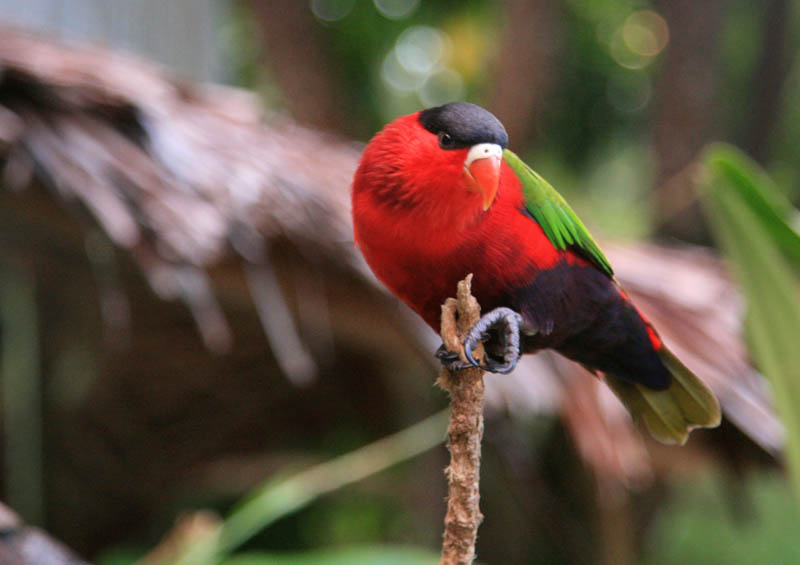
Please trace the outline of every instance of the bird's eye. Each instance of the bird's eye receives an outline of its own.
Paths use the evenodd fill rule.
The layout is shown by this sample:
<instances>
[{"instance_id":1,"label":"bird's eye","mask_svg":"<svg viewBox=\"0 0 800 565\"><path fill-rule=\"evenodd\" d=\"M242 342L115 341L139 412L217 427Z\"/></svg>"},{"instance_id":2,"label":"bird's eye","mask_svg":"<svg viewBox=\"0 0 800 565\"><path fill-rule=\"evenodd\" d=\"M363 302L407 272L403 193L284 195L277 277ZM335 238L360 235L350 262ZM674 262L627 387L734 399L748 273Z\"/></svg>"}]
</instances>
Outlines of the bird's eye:
<instances>
[{"instance_id":1,"label":"bird's eye","mask_svg":"<svg viewBox=\"0 0 800 565\"><path fill-rule=\"evenodd\" d=\"M444 149L452 148L455 142L452 136L446 132L440 132L438 135L438 142L440 147Z\"/></svg>"}]
</instances>

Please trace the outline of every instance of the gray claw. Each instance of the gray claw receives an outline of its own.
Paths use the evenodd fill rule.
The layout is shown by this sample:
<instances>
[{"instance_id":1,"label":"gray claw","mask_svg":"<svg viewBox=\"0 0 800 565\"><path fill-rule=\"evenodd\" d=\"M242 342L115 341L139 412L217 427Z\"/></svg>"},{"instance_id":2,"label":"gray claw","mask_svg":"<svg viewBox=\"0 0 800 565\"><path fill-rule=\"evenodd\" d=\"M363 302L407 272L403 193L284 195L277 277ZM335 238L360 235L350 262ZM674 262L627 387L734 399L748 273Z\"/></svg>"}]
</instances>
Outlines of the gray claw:
<instances>
[{"instance_id":1,"label":"gray claw","mask_svg":"<svg viewBox=\"0 0 800 565\"><path fill-rule=\"evenodd\" d=\"M464 341L465 354L470 363L487 371L505 374L510 372L515 368L520 356L520 334L519 327L522 322L522 317L517 312L505 307L500 307L489 312L480 318L467 335ZM472 353L479 341L483 341L489 338L491 329L499 330L499 343L502 354L502 362L498 362L487 355L485 365L475 360Z\"/></svg>"}]
</instances>

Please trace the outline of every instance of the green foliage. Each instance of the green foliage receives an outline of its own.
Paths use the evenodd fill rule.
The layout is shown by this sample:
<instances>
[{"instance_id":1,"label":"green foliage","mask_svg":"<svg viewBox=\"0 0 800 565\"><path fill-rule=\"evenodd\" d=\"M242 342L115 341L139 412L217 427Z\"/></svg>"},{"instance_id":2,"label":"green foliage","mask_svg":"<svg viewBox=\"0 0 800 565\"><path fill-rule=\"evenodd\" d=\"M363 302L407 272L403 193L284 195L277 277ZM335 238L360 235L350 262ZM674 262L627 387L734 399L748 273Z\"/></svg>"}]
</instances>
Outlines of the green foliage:
<instances>
[{"instance_id":1,"label":"green foliage","mask_svg":"<svg viewBox=\"0 0 800 565\"><path fill-rule=\"evenodd\" d=\"M652 79L655 65L649 64L636 68L625 68L612 56L612 38L634 11L651 8L651 2L634 0L571 0L563 5L563 28L558 31L566 51L560 73L542 116L543 122L537 133L546 141L542 144L558 151L562 159L572 167L583 168L590 164L592 158L621 132L626 136L634 135L644 125L647 114L646 110L652 99ZM516 140L516 148L520 150L523 140Z\"/></svg>"},{"instance_id":2,"label":"green foliage","mask_svg":"<svg viewBox=\"0 0 800 565\"><path fill-rule=\"evenodd\" d=\"M359 109L353 116L353 134L367 139L386 122L400 115L455 99L474 100L484 86L496 40L496 9L486 0L459 1L451 0L438 0L434 2L422 2L406 17L394 19L384 17L371 2L356 2L345 17L336 21L320 22L323 36L336 60L337 70L348 99L347 107ZM402 79L399 84L387 79L387 70L392 69L394 51L404 33L416 28L435 32L444 39L441 55L429 61L431 68L423 73L399 69ZM452 75L459 86L449 91L452 95L443 101L435 91L438 76ZM429 54L436 49L420 45L422 53Z\"/></svg>"},{"instance_id":3,"label":"green foliage","mask_svg":"<svg viewBox=\"0 0 800 565\"><path fill-rule=\"evenodd\" d=\"M193 544L176 561L182 565L193 565L217 563L234 551L260 531L276 521L305 507L323 495L359 481L369 476L439 445L444 439L449 411L444 410L406 429L329 461L299 472L271 478L245 498L230 514L216 531Z\"/></svg>"},{"instance_id":4,"label":"green foliage","mask_svg":"<svg viewBox=\"0 0 800 565\"><path fill-rule=\"evenodd\" d=\"M723 181L726 187L734 190L737 196L760 220L760 227L766 231L774 243L800 268L800 236L790 223L798 217L798 213L771 179L757 164L735 148L719 144L713 146L706 154L706 163L712 175Z\"/></svg>"},{"instance_id":5,"label":"green foliage","mask_svg":"<svg viewBox=\"0 0 800 565\"><path fill-rule=\"evenodd\" d=\"M682 481L680 485L674 485L677 495L659 516L650 536L650 558L645 562L649 565L664 565L680 563L724 563L730 565L748 565L757 563L784 564L800 562L800 549L796 537L796 526L800 517L786 484L778 475L771 474L751 477L748 481L725 482L719 474L698 482Z\"/></svg>"},{"instance_id":6,"label":"green foliage","mask_svg":"<svg viewBox=\"0 0 800 565\"><path fill-rule=\"evenodd\" d=\"M710 148L705 154L707 209L715 236L731 262L734 272L747 300L748 313L746 322L752 354L759 367L771 381L778 411L786 428L786 454L796 495L800 496L800 413L797 409L800 404L800 350L797 346L800 329L800 302L798 298L798 273L793 267L800 267L800 236L787 224L787 215L791 209L765 174L747 157L732 147L717 145Z\"/></svg>"},{"instance_id":7,"label":"green foliage","mask_svg":"<svg viewBox=\"0 0 800 565\"><path fill-rule=\"evenodd\" d=\"M627 65L615 55L615 40L633 12L664 9L666 4L643 0L569 0L552 4L557 14L552 36L537 43L555 54L529 139L513 139L511 146L557 187L599 236L642 237L652 231L651 189L655 176L650 119L659 112L659 68L666 52L650 57L645 65ZM488 0L424 0L406 18L386 18L371 0L314 0L303 4L350 6L341 19L317 19L319 34L337 84L337 104L346 118L348 136L366 140L389 119L429 104L424 85L438 72L454 71L462 82L459 98L491 106L503 66L496 56L504 38L506 4ZM800 266L800 248L789 201L764 172L733 149L717 146L706 155L708 202L717 237L731 259L750 306L748 329L757 363L773 383L782 416L789 430L788 452L797 487L800 483L800 415L797 340L797 273ZM247 553L228 558L227 563L433 563L427 553L384 546L339 546L359 542L379 543L387 538L387 523L396 509L390 496L364 496L351 490L319 498L365 475L345 455L343 464L284 475L271 481L234 509L207 550L224 553L259 548L270 550L316 548L304 554ZM657 562L728 562L769 563L798 561L796 554L785 553L788 538L777 535L778 525L797 523L787 510L790 504L775 480L754 486L759 520L738 530L720 503L709 512L706 497L683 496L670 510L659 530L661 558ZM712 129L725 138L741 139L751 121L752 108L763 32L763 4L736 0L724 6ZM220 31L226 80L260 91L268 107L278 108L292 93L282 91L268 64L257 20L245 3L224 3L228 21ZM800 65L795 64L780 97L780 119L771 141L769 171L784 186L800 186L800 105L794 102L800 92ZM386 80L386 68L409 31L423 28L444 38L444 48L431 73L410 76L420 85L400 87ZM345 410L319 439L314 458L326 459L331 451L344 452L364 436L351 430L355 422ZM503 473L484 476L485 490L499 492L519 487ZM132 563L152 540L136 540L142 551L117 551L103 563ZM585 493L570 498L562 493L551 502L559 506L587 507ZM34 359L12 343L21 333L9 333L7 347L17 354L5 363ZM25 450L8 451L8 468L26 469ZM77 364L63 380L72 393L85 374ZM800 10L793 9L789 37L799 37ZM7 392L7 403L18 411L27 406L16 393ZM707 96L705 77L700 77L690 96ZM19 441L38 432L36 426L17 426ZM553 465L553 475L564 475L570 462L564 459ZM394 456L386 451L374 468L394 463ZM442 438L434 431L418 437L434 444ZM531 520L531 538L541 534L539 522ZM679 29L670 29L670 43L678 39ZM202 497L191 500L194 507L207 503ZM408 512L393 519L413 521ZM19 385L30 387L34 381L20 379ZM498 504L496 497L487 496L487 504ZM298 51L307 38L298 36ZM50 385L49 394L63 395ZM308 445L294 446L308 454ZM28 481L34 474L16 474ZM398 526L408 540L414 536Z\"/></svg>"}]
</instances>

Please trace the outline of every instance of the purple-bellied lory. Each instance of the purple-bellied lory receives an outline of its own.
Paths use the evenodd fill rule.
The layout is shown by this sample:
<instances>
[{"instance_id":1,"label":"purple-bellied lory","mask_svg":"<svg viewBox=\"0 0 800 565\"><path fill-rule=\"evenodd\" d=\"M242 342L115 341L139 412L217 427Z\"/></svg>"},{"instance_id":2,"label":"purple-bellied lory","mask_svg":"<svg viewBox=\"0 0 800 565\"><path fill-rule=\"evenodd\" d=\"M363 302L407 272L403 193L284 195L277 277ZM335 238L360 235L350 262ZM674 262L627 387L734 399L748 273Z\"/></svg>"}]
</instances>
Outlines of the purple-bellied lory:
<instances>
[{"instance_id":1,"label":"purple-bellied lory","mask_svg":"<svg viewBox=\"0 0 800 565\"><path fill-rule=\"evenodd\" d=\"M638 311L616 281L609 262L579 218L555 189L506 147L508 140L504 127L493 114L474 104L455 102L395 119L375 136L366 147L353 181L352 206L356 242L376 276L433 328L438 330L442 302L454 293L458 281L473 272L472 292L486 313L464 341L469 364L439 349L443 362L454 369L473 364L495 372L509 372L521 354L550 348L581 364L603 378L637 420L643 422L655 438L668 443L684 443L691 428L717 426L720 420L719 404L711 391L666 348L652 326ZM488 355L481 365L473 359L472 349L479 339L487 339Z\"/></svg>"}]
</instances>

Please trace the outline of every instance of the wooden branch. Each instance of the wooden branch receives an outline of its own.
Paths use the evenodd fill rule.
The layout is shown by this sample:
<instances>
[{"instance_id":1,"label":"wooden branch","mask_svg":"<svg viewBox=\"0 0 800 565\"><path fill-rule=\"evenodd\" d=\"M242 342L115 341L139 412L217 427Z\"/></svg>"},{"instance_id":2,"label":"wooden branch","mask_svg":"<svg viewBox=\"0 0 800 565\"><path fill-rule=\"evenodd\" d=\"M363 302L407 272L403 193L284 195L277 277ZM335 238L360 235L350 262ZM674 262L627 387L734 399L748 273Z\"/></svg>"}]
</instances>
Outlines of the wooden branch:
<instances>
[{"instance_id":1,"label":"wooden branch","mask_svg":"<svg viewBox=\"0 0 800 565\"><path fill-rule=\"evenodd\" d=\"M451 398L451 412L448 430L448 448L452 459L445 472L448 480L448 504L445 518L442 551L440 565L470 565L475 557L475 545L478 528L483 518L479 508L479 477L483 420L484 389L483 371L476 367L455 372L442 368L437 384L449 393ZM463 349L463 337L480 318L480 307L471 293L472 273L458 284L457 299L449 298L442 307L441 335L443 342L449 351L458 353L462 359L466 360ZM482 358L482 346L477 353Z\"/></svg>"}]
</instances>

